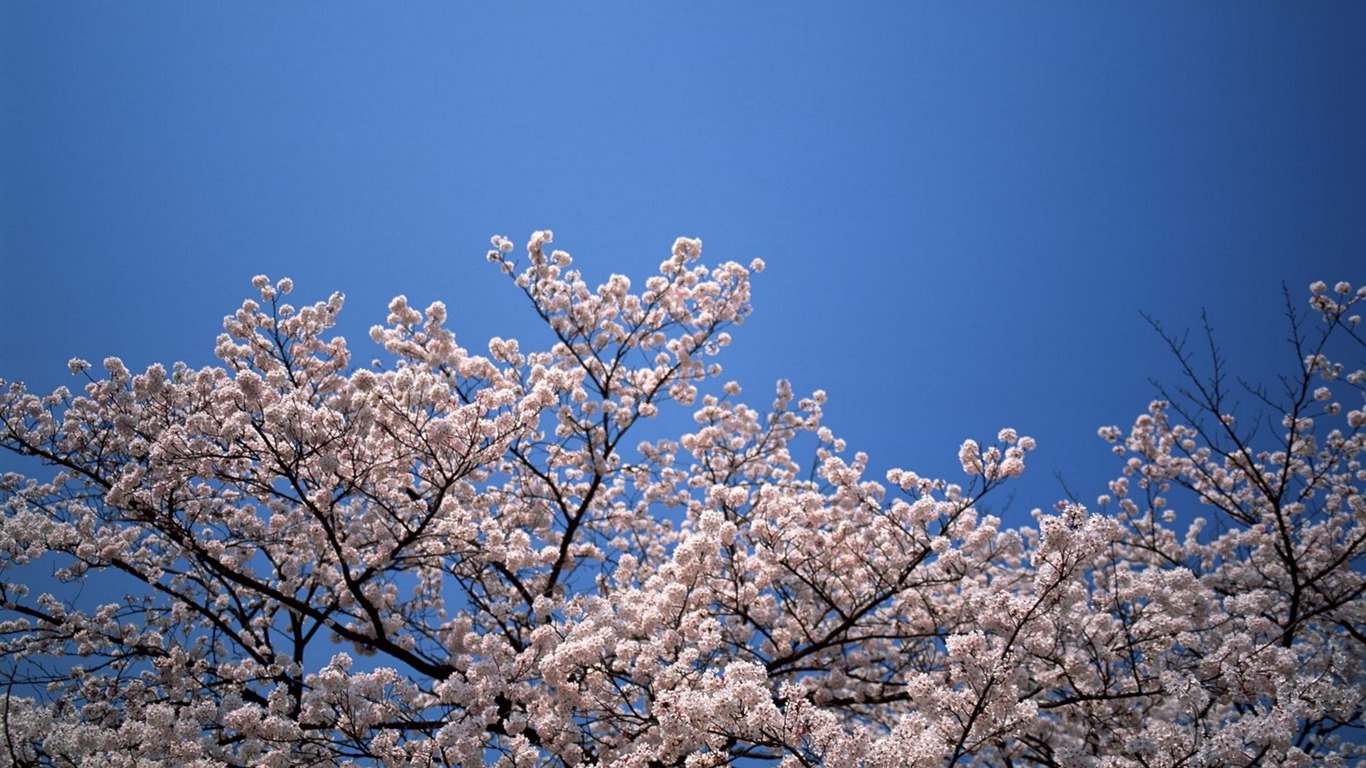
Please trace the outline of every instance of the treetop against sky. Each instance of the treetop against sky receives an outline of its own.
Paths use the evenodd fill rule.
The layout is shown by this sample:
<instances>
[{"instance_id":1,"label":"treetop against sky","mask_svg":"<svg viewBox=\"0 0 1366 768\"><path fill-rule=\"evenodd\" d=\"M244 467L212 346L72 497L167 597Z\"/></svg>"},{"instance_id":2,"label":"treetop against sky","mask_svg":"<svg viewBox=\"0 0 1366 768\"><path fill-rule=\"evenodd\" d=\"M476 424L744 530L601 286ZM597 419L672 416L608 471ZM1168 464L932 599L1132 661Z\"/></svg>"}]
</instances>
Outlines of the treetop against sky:
<instances>
[{"instance_id":1,"label":"treetop against sky","mask_svg":"<svg viewBox=\"0 0 1366 768\"><path fill-rule=\"evenodd\" d=\"M1360 690L1354 461L1357 350L1349 320L1366 247L1366 6L1353 2L1007 6L919 4L563 4L354 6L144 3L136 7L16 0L0 4L0 376L39 398L7 394L8 435L74 458L70 473L5 450L7 617L16 688L38 714L4 721L23 749L88 757L135 743L167 747L160 761L476 762L533 753L548 760L669 762L695 752L734 760L883 761L1160 763L1185 751L1208 763L1328 761ZM513 280L482 261L492 231L516 236ZM547 228L539 271L528 273L522 235ZM88 709L62 708L43 676L80 689ZM584 350L555 334L610 315ZM1323 329L1342 372L1307 362ZM695 275L695 237L722 272ZM686 266L660 274L679 234Z\"/></svg>"}]
</instances>

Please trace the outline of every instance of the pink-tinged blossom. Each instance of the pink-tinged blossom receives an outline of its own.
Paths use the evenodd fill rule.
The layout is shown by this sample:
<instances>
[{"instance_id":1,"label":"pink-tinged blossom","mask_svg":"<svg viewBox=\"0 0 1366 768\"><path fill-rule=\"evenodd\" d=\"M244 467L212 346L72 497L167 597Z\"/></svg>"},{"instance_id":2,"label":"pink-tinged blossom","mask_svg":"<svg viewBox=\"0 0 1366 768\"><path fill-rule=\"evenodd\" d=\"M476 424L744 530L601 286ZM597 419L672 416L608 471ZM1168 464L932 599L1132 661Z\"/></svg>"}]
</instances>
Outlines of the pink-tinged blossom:
<instances>
[{"instance_id":1,"label":"pink-tinged blossom","mask_svg":"<svg viewBox=\"0 0 1366 768\"><path fill-rule=\"evenodd\" d=\"M105 365L77 396L64 389L40 396L0 381L0 446L55 468L0 476L1 764L476 766L722 766L753 760L786 766L1090 765L1348 765L1362 759L1366 534L1363 372L1349 314L1366 293L1315 283L1308 306L1325 320L1307 337L1278 419L1235 420L1214 380L1158 399L1125 430L1105 426L1097 433L1120 458L1096 510L1069 500L1013 530L989 512L1001 487L1021 474L1036 441L1009 428L960 446L961 479L932 478L899 467L874 480L877 458L853 451L824 420L825 392L801 396L783 381L765 405L747 404L714 362L750 311L750 279L764 264L701 266L701 240L679 238L655 276L589 285L548 230L533 234L521 260L506 237L493 237L488 255L546 324L545 347L497 337L470 350L459 345L440 301L418 310L400 295L370 337L383 350L375 366L353 367L347 343L333 333L342 295L301 307L282 303L293 283L256 277L256 295L225 319L215 367ZM78 589L47 594L25 582L33 568L53 568L68 585L127 584L128 598L99 603ZM635 423L657 417L683 433L644 439Z\"/></svg>"},{"instance_id":2,"label":"pink-tinged blossom","mask_svg":"<svg viewBox=\"0 0 1366 768\"><path fill-rule=\"evenodd\" d=\"M959 460L965 474L972 475L981 475L984 469L979 445L975 440L969 439L963 442L959 450Z\"/></svg>"}]
</instances>

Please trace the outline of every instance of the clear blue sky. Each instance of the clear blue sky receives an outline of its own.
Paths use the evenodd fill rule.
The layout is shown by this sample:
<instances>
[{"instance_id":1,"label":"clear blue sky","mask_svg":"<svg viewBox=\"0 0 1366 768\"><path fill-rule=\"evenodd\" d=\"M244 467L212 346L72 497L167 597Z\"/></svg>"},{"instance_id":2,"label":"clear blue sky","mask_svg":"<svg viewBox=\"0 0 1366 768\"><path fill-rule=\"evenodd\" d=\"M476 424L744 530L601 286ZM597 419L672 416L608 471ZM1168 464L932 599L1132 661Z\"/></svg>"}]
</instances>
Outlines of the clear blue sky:
<instances>
[{"instance_id":1,"label":"clear blue sky","mask_svg":"<svg viewBox=\"0 0 1366 768\"><path fill-rule=\"evenodd\" d=\"M1060 494L1051 471L1092 499L1116 466L1094 433L1099 424L1128 424L1153 395L1147 378L1174 376L1165 349L1138 314L1146 310L1179 330L1208 310L1236 371L1258 378L1287 362L1279 300L1282 280L1299 301L1310 280L1366 279L1366 3L622 3L79 3L9 0L0 5L0 376L42 389L69 382L65 360L119 355L137 369L155 361L212 362L212 340L257 273L294 277L299 300L346 292L343 328L362 361L390 296L446 301L463 344L478 349L490 335L531 337L524 303L482 258L489 236L550 228L591 276L650 274L677 235L702 237L707 261L765 259L752 317L724 362L756 403L767 403L775 378L830 392L829 424L882 469L895 464L926 473L955 471L957 443L1012 425L1041 443L1015 508L1048 507Z\"/></svg>"}]
</instances>

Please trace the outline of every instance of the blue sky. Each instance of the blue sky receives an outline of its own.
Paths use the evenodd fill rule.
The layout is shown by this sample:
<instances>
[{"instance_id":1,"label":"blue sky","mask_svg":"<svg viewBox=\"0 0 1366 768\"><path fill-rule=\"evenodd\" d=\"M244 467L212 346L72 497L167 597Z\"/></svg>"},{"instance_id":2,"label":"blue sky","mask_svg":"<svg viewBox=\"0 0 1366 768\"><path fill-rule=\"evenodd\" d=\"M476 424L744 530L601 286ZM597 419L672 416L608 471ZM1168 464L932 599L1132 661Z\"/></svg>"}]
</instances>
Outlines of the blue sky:
<instances>
[{"instance_id":1,"label":"blue sky","mask_svg":"<svg viewBox=\"0 0 1366 768\"><path fill-rule=\"evenodd\" d=\"M214 337L258 273L295 278L298 300L348 294L342 329L363 361L370 357L366 331L398 292L420 305L442 298L463 344L479 349L490 335L537 338L522 300L482 258L495 232L522 244L533 229L550 228L591 277L650 275L677 235L702 237L707 261L765 259L754 310L723 363L756 404L767 403L777 377L830 392L829 424L881 468L899 465L927 474L956 472L956 445L1012 425L1040 442L1013 508L1047 507L1061 495L1052 471L1091 499L1118 467L1094 433L1100 424L1128 424L1154 394L1148 378L1174 379L1170 357L1139 314L1144 310L1176 329L1195 326L1206 307L1236 372L1262 379L1290 362L1279 298L1284 281L1298 302L1312 279L1366 281L1366 6L1358 3L549 3L77 3L10 0L0 5L0 376L44 389L70 382L65 360L118 355L136 369L158 360L210 364Z\"/></svg>"}]
</instances>

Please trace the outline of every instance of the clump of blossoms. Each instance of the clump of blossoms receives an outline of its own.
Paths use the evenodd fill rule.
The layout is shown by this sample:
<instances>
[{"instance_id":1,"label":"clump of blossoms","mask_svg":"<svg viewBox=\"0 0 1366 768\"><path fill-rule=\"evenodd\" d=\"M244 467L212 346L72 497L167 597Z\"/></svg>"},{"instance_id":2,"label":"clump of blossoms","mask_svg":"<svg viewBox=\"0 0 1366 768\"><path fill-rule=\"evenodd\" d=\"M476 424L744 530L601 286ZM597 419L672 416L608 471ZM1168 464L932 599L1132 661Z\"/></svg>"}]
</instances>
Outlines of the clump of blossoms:
<instances>
[{"instance_id":1,"label":"clump of blossoms","mask_svg":"<svg viewBox=\"0 0 1366 768\"><path fill-rule=\"evenodd\" d=\"M529 300L554 342L539 350L497 337L478 353L459 346L440 302L419 310L399 296L371 335L390 363L357 368L346 341L332 333L343 297L296 307L289 280L255 279L256 296L226 319L216 366L127 369L120 360L69 363L85 390L37 395L0 381L0 446L46 466L1 477L0 578L0 763L17 765L354 766L999 766L1347 765L1361 758L1366 611L1363 392L1358 308L1366 293L1345 283L1311 287L1312 324L1292 308L1296 367L1276 393L1257 392L1276 418L1239 422L1221 378L1203 380L1182 345L1172 343L1192 383L1155 404L1128 429L1103 428L1123 471L1093 507L1067 501L1018 530L982 511L981 500L1022 473L1035 441L1004 428L993 443L963 442L961 479L939 479L896 468L879 481L822 421L825 393L798 396L783 382L766 405L743 401L738 383L721 381L717 358L750 310L750 279L764 264L701 266L701 241L682 239L642 286L618 275L591 289L549 232L534 233L521 260L500 236L487 256ZM639 440L637 424L674 412L692 413L677 439Z\"/></svg>"}]
</instances>

